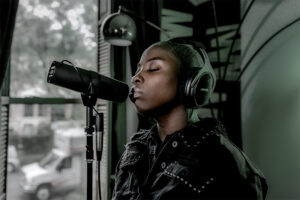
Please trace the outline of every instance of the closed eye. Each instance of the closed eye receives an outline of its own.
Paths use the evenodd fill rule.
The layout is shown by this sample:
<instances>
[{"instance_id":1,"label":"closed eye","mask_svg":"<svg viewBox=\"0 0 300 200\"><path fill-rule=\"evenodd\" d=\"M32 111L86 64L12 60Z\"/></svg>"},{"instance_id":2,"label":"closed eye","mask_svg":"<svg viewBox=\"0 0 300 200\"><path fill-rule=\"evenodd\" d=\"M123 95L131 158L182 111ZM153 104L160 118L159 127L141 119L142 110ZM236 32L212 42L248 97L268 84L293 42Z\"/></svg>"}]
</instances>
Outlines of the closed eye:
<instances>
[{"instance_id":1,"label":"closed eye","mask_svg":"<svg viewBox=\"0 0 300 200\"><path fill-rule=\"evenodd\" d=\"M150 72L158 71L160 69L158 68L151 68L153 69L148 69L149 73Z\"/></svg>"}]
</instances>

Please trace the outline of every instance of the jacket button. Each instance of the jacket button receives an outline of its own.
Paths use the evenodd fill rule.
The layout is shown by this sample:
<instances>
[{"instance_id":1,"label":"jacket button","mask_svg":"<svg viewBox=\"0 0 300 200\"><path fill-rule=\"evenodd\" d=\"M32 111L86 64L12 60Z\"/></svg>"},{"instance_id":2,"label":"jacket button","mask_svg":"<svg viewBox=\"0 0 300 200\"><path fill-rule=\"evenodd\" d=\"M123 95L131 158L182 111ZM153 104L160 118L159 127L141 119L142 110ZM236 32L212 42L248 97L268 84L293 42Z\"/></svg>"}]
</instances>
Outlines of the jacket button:
<instances>
[{"instance_id":1,"label":"jacket button","mask_svg":"<svg viewBox=\"0 0 300 200\"><path fill-rule=\"evenodd\" d=\"M166 166L166 163L164 162L161 163L161 167L163 170Z\"/></svg>"},{"instance_id":2,"label":"jacket button","mask_svg":"<svg viewBox=\"0 0 300 200\"><path fill-rule=\"evenodd\" d=\"M172 147L175 148L178 146L178 142L177 141L173 141L172 143Z\"/></svg>"}]
</instances>

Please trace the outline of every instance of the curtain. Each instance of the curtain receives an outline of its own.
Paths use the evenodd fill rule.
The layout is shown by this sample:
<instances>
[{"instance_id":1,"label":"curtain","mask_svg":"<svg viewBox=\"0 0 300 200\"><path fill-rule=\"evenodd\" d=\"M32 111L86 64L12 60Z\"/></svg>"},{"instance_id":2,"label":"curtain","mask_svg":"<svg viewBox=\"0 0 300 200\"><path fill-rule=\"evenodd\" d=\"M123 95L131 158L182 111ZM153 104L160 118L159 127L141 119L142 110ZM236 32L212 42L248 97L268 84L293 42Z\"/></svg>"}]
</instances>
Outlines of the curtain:
<instances>
[{"instance_id":1,"label":"curtain","mask_svg":"<svg viewBox=\"0 0 300 200\"><path fill-rule=\"evenodd\" d=\"M19 0L1 0L0 3L0 55L0 88L1 88L6 70L8 65L8 63L10 56L10 52L13 35L13 32L15 23L16 15Z\"/></svg>"}]
</instances>

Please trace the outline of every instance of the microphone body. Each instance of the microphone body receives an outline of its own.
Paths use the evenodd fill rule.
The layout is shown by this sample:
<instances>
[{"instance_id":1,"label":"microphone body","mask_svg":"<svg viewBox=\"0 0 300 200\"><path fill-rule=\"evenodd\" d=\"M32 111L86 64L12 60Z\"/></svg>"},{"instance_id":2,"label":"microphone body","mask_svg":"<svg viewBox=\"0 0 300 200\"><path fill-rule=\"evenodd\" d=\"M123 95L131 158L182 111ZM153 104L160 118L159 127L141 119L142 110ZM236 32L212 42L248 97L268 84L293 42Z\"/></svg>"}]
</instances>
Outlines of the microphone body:
<instances>
[{"instance_id":1,"label":"microphone body","mask_svg":"<svg viewBox=\"0 0 300 200\"><path fill-rule=\"evenodd\" d=\"M93 71L87 70L81 68L66 64L61 62L53 61L49 70L47 78L47 82L52 84L76 91L85 94L91 94L89 93L92 89L93 94L98 98L104 99L109 101L122 102L126 100L128 96L129 90L128 85L120 81L104 76Z\"/></svg>"}]
</instances>

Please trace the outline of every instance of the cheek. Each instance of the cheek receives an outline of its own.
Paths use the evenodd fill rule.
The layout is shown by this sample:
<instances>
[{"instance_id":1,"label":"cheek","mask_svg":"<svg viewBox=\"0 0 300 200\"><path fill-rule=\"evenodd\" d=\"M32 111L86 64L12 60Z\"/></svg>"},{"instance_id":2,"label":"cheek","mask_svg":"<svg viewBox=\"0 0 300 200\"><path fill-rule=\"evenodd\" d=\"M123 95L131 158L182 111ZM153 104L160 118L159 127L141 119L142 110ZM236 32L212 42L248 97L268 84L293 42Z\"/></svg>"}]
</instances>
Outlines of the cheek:
<instances>
[{"instance_id":1,"label":"cheek","mask_svg":"<svg viewBox=\"0 0 300 200\"><path fill-rule=\"evenodd\" d=\"M150 110L161 106L171 101L176 97L177 91L177 79L172 79L163 77L161 78L157 77L157 79L152 79L147 83L145 83L145 93L144 98L136 101L136 106L139 112Z\"/></svg>"},{"instance_id":2,"label":"cheek","mask_svg":"<svg viewBox=\"0 0 300 200\"><path fill-rule=\"evenodd\" d=\"M148 87L149 85L149 95L150 93L153 97L154 98L160 99L171 100L176 96L177 88L177 79L163 76L161 77L156 78L158 79L153 79L149 82Z\"/></svg>"}]
</instances>

